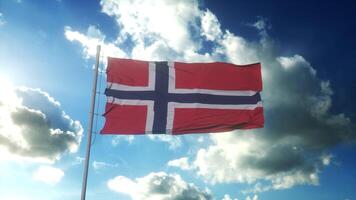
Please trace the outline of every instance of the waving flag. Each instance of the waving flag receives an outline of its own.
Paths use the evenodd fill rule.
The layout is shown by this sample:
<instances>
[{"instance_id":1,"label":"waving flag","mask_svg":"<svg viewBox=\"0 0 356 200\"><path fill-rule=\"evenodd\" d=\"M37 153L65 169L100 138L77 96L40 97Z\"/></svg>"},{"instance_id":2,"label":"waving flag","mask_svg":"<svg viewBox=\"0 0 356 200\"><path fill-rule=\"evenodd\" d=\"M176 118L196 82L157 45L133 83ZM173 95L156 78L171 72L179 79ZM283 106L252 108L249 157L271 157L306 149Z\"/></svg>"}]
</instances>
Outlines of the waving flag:
<instances>
[{"instance_id":1,"label":"waving flag","mask_svg":"<svg viewBox=\"0 0 356 200\"><path fill-rule=\"evenodd\" d=\"M105 93L108 98L104 115L106 120L101 133L106 134L169 134L206 133L230 131L236 129L247 129L263 127L264 122L263 111L260 94L262 90L261 67L259 63L241 66L222 62L208 63L155 62L113 58L108 58L107 77L107 87Z\"/></svg>"}]
</instances>

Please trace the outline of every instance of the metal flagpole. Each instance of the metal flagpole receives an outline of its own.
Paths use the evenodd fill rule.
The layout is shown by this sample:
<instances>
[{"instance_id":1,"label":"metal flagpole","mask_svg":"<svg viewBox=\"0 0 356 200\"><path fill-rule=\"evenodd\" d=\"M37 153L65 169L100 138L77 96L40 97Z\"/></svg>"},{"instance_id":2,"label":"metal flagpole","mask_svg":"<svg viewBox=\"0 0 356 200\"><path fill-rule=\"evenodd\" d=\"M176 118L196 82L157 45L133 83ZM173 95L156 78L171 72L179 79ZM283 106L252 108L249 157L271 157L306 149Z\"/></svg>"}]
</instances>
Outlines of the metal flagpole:
<instances>
[{"instance_id":1,"label":"metal flagpole","mask_svg":"<svg viewBox=\"0 0 356 200\"><path fill-rule=\"evenodd\" d=\"M87 138L86 152L84 168L83 178L81 196L81 200L85 200L86 196L87 180L88 174L88 170L90 154L91 140L93 124L94 114L95 104L96 94L97 82L99 63L99 59L101 46L99 44L97 47L96 61L95 66L95 70L93 80L92 94L91 97L91 106L89 116L89 122Z\"/></svg>"}]
</instances>

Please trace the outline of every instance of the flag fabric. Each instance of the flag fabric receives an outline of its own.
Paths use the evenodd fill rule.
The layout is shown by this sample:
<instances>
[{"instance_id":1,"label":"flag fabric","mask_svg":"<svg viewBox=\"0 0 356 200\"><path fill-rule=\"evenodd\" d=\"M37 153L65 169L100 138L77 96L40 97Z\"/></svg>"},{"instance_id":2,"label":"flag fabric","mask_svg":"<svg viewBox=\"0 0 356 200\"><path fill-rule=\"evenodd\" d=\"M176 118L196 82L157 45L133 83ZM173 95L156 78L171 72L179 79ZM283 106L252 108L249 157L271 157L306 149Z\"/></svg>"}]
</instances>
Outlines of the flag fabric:
<instances>
[{"instance_id":1,"label":"flag fabric","mask_svg":"<svg viewBox=\"0 0 356 200\"><path fill-rule=\"evenodd\" d=\"M175 135L193 133L209 133L230 131L236 129L249 129L263 127L264 123L263 109L260 94L262 90L261 67L260 63L241 66L222 62L204 63L160 62L153 62L114 58L109 57L107 71L107 87L105 91L107 101L104 115L105 123L101 133L106 134L171 134Z\"/></svg>"}]
</instances>

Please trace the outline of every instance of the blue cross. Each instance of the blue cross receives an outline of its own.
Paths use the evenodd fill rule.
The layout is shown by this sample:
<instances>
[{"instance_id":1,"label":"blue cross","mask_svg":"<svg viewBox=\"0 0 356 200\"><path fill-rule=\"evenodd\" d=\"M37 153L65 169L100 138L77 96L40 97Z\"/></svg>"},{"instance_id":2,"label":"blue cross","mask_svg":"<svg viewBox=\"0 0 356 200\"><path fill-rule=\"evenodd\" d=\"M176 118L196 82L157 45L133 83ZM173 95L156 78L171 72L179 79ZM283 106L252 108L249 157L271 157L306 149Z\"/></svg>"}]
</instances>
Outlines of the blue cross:
<instances>
[{"instance_id":1,"label":"blue cross","mask_svg":"<svg viewBox=\"0 0 356 200\"><path fill-rule=\"evenodd\" d=\"M150 100L154 101L154 113L153 128L152 133L157 134L164 134L166 130L168 102L187 103L219 104L224 105L252 104L258 103L261 99L259 92L252 96L236 96L214 95L210 94L190 93L181 94L171 93L168 92L169 76L169 69L168 62L155 62L156 66L155 70L156 70L155 88L154 91L129 91L115 90L107 88L105 92L106 96L111 96L115 98L121 99L140 100Z\"/></svg>"}]
</instances>

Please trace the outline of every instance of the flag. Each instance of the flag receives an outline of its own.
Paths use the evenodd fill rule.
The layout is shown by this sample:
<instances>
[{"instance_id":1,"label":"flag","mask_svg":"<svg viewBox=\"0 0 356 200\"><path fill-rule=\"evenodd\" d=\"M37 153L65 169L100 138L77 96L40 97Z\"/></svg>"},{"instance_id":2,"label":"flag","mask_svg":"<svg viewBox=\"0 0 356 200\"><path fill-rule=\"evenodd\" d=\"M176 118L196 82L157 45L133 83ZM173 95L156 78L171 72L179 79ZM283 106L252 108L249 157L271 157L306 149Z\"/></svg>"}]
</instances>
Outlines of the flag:
<instances>
[{"instance_id":1,"label":"flag","mask_svg":"<svg viewBox=\"0 0 356 200\"><path fill-rule=\"evenodd\" d=\"M222 62L204 63L160 62L154 62L114 58L109 57L107 71L107 87L105 91L107 101L104 115L105 123L101 133L106 134L168 134L209 133L230 131L236 129L248 129L264 127L263 109L260 93L262 90L261 69L260 63L241 66Z\"/></svg>"}]
</instances>

